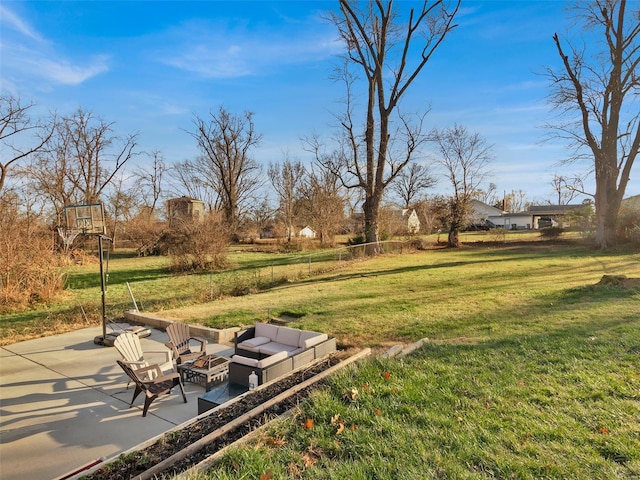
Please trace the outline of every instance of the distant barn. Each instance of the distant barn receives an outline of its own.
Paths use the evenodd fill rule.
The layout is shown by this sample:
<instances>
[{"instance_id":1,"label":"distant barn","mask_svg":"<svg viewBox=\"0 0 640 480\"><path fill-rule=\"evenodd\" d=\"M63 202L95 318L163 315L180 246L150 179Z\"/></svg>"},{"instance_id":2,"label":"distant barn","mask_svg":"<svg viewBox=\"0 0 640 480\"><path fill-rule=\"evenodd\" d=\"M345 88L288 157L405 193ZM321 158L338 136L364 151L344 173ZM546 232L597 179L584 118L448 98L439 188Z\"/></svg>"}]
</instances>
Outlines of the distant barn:
<instances>
[{"instance_id":1,"label":"distant barn","mask_svg":"<svg viewBox=\"0 0 640 480\"><path fill-rule=\"evenodd\" d=\"M205 205L202 201L185 196L182 197L171 199L166 202L167 214L167 218L170 225L176 221L192 220L203 221L205 212Z\"/></svg>"}]
</instances>

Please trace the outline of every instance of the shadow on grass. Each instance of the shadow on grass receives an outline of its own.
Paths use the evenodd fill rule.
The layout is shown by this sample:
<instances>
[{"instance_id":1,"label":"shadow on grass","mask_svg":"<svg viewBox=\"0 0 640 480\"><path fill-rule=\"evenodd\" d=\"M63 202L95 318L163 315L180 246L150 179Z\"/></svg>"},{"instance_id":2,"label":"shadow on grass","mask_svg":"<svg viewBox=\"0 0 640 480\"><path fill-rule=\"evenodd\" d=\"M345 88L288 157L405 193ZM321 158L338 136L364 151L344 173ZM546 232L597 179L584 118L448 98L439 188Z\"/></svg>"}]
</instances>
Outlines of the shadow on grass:
<instances>
[{"instance_id":1,"label":"shadow on grass","mask_svg":"<svg viewBox=\"0 0 640 480\"><path fill-rule=\"evenodd\" d=\"M156 267L156 268L137 270L131 269L108 272L108 285L121 285L127 282L136 282L162 279L170 274L169 267ZM100 287L101 285L99 272L93 272L89 273L75 274L69 276L67 280L68 289L75 290Z\"/></svg>"},{"instance_id":2,"label":"shadow on grass","mask_svg":"<svg viewBox=\"0 0 640 480\"><path fill-rule=\"evenodd\" d=\"M428 342L416 352L416 356L432 360L436 351L444 362L460 363L461 352L474 353L484 356L500 357L496 360L505 362L501 368L529 370L540 372L545 370L545 364L560 364L583 361L602 362L614 358L618 360L625 359L630 365L634 364L640 349L640 319L637 312L630 312L605 320L600 319L594 320L590 319L576 320L569 323L548 323L543 330L504 332L489 338L451 338ZM475 365L479 368L486 368L486 365Z\"/></svg>"},{"instance_id":3,"label":"shadow on grass","mask_svg":"<svg viewBox=\"0 0 640 480\"><path fill-rule=\"evenodd\" d=\"M475 313L454 322L443 320L439 333L448 336L452 333L473 331L477 335L479 342L486 338L525 338L546 337L559 331L561 336L568 334L573 335L579 333L584 336L591 335L612 325L620 326L637 323L640 333L640 289L600 285L595 284L565 289L553 294L539 296L526 304L500 309L486 315ZM609 304L614 308L621 303L632 307L611 317L593 313L601 306ZM433 329L435 324L426 326ZM639 302L633 302L636 297Z\"/></svg>"}]
</instances>

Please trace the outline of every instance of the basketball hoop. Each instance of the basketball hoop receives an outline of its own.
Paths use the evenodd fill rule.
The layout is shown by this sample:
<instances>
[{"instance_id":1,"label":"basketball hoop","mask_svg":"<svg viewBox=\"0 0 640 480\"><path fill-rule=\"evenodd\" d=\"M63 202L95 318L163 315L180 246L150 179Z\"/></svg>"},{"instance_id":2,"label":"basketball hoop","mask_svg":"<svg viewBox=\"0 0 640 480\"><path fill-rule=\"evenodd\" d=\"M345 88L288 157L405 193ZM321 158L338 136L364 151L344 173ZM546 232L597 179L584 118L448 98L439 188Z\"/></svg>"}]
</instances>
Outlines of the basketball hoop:
<instances>
[{"instance_id":1,"label":"basketball hoop","mask_svg":"<svg viewBox=\"0 0 640 480\"><path fill-rule=\"evenodd\" d=\"M63 233L59 232L67 249L79 234L97 236L100 262L101 295L102 303L102 319L103 335L95 338L94 343L106 346L111 346L107 340L106 327L107 320L106 315L106 279L103 267L103 239L111 240L106 235L106 228L103 205L100 203L95 204L77 205L68 206L64 208L64 214L66 222L66 229Z\"/></svg>"},{"instance_id":2,"label":"basketball hoop","mask_svg":"<svg viewBox=\"0 0 640 480\"><path fill-rule=\"evenodd\" d=\"M106 226L104 216L103 204L96 204L76 205L64 207L64 213L67 230L84 234L85 235L106 235Z\"/></svg>"}]
</instances>

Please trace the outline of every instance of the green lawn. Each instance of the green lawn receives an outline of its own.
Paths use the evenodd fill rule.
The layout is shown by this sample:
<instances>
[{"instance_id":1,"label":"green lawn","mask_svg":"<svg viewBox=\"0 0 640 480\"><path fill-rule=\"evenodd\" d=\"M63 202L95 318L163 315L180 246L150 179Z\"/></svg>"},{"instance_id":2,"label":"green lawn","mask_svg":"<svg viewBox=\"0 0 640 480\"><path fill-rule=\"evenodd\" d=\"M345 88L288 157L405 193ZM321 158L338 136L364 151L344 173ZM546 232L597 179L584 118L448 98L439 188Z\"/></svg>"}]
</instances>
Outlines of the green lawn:
<instances>
[{"instance_id":1,"label":"green lawn","mask_svg":"<svg viewBox=\"0 0 640 480\"><path fill-rule=\"evenodd\" d=\"M419 479L430 478L612 479L640 477L640 288L597 285L604 274L640 278L640 255L628 252L600 253L579 246L538 244L534 245L430 251L360 262L320 279L304 281L247 299L237 298L165 313L214 325L231 317L249 321L269 309L301 313L300 326L331 332L344 345L386 345L428 337L431 341L415 354L401 361L372 359L331 379L329 387L301 406L293 419L280 422L250 445L230 452L217 468L197 478ZM355 401L344 398L355 387L359 393Z\"/></svg>"}]
</instances>

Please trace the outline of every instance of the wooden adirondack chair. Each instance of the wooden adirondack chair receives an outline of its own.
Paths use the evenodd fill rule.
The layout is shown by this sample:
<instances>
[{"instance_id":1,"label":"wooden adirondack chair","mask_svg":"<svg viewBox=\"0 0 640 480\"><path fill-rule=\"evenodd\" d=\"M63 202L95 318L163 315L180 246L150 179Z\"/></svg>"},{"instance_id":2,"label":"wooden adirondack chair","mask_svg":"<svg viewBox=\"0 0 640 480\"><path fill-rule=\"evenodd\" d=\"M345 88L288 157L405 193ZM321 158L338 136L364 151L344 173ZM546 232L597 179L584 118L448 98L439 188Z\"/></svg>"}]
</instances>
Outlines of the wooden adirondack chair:
<instances>
[{"instance_id":1,"label":"wooden adirondack chair","mask_svg":"<svg viewBox=\"0 0 640 480\"><path fill-rule=\"evenodd\" d=\"M157 398L162 395L170 393L173 387L179 386L185 404L187 400L182 382L178 373L172 373L168 375L163 375L158 365L152 365L135 370L129 365L123 361L117 360L117 362L120 366L136 385L136 388L130 406L131 408L135 400L138 395L143 392L145 393L145 400L142 417L145 417L152 402ZM153 375L148 375L148 377L153 376L152 380L144 381L142 375L152 370L156 370Z\"/></svg>"},{"instance_id":2,"label":"wooden adirondack chair","mask_svg":"<svg viewBox=\"0 0 640 480\"><path fill-rule=\"evenodd\" d=\"M206 354L207 339L199 336L193 336L189 334L189 327L187 323L175 322L167 326L166 331L170 341L164 344L173 352L173 357L177 365L196 359ZM191 344L192 340L200 344L199 349L196 350Z\"/></svg>"},{"instance_id":3,"label":"wooden adirondack chair","mask_svg":"<svg viewBox=\"0 0 640 480\"><path fill-rule=\"evenodd\" d=\"M114 346L121 355L125 363L135 370L149 366L152 364L158 364L161 371L165 373L171 373L174 371L173 366L172 352L166 350L158 351L149 351L143 352L139 337L135 333L129 332L125 332L118 335L114 341ZM155 370L149 370L147 374L148 377L155 374Z\"/></svg>"}]
</instances>

